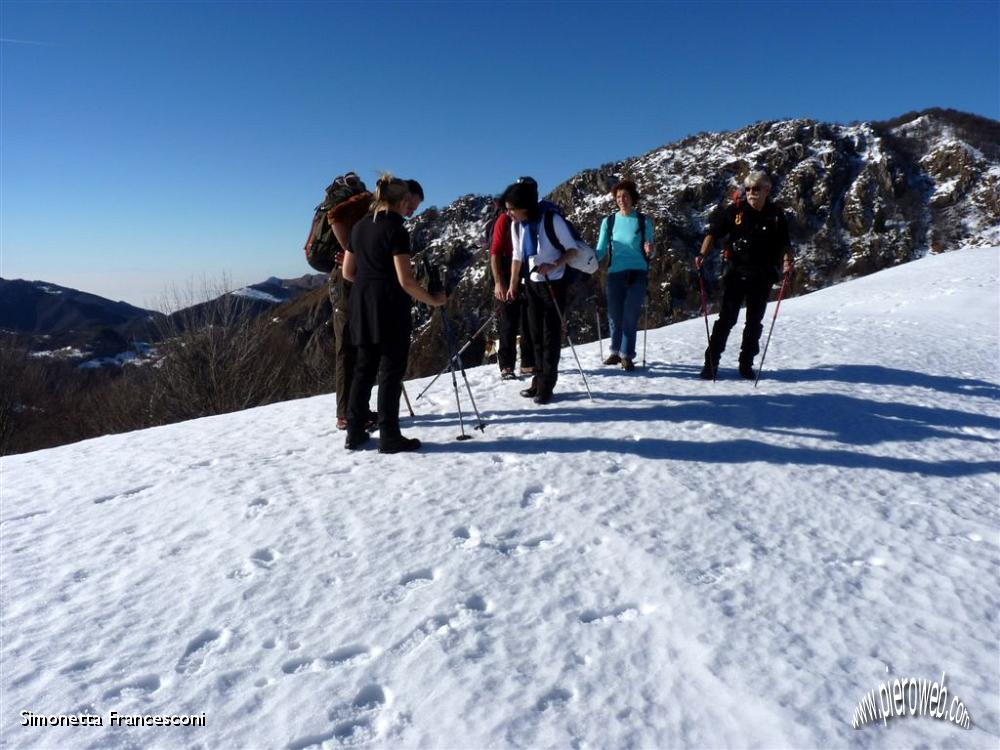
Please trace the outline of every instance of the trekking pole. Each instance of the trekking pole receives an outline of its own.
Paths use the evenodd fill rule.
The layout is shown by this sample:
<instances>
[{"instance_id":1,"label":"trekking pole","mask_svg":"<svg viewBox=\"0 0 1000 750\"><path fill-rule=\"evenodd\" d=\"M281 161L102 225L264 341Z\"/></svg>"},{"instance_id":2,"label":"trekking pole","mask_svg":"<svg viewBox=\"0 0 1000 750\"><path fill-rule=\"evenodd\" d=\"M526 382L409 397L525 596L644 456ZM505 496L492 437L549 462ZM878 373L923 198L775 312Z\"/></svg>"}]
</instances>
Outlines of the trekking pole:
<instances>
[{"instance_id":1,"label":"trekking pole","mask_svg":"<svg viewBox=\"0 0 1000 750\"><path fill-rule=\"evenodd\" d=\"M456 437L457 440L462 441L471 439L472 435L467 435L464 429L464 421L460 403L459 393L459 389L453 365L451 360L449 360L448 368L452 376L453 382L453 386L456 399L456 403L460 424L460 435Z\"/></svg>"},{"instance_id":2,"label":"trekking pole","mask_svg":"<svg viewBox=\"0 0 1000 750\"><path fill-rule=\"evenodd\" d=\"M711 351L711 343L709 331L707 299L704 284L704 272L700 267L698 270L700 289L701 300L704 317L708 350L708 362L711 362L712 374L712 381L716 382L717 367Z\"/></svg>"},{"instance_id":3,"label":"trekking pole","mask_svg":"<svg viewBox=\"0 0 1000 750\"><path fill-rule=\"evenodd\" d=\"M406 404L410 417L416 417L414 412L404 385L402 385L402 394Z\"/></svg>"},{"instance_id":4,"label":"trekking pole","mask_svg":"<svg viewBox=\"0 0 1000 750\"><path fill-rule=\"evenodd\" d=\"M431 380L414 400L417 401L426 393L439 377L450 371L450 367L457 357L459 362L461 356L494 319L496 315L495 311L490 317L466 342L456 353L452 354L448 364Z\"/></svg>"},{"instance_id":5,"label":"trekking pole","mask_svg":"<svg viewBox=\"0 0 1000 750\"><path fill-rule=\"evenodd\" d=\"M472 406L477 418L478 423L475 429L485 432L485 424L479 412L473 396L472 390L463 365L460 358L457 358L458 366L461 372ZM450 350L454 352L455 346L453 332L443 308L441 314L442 321L448 344ZM452 366L452 374L454 379L454 366ZM456 383L456 398L458 396ZM452 361L455 361L456 357L452 357Z\"/></svg>"},{"instance_id":6,"label":"trekking pole","mask_svg":"<svg viewBox=\"0 0 1000 750\"><path fill-rule=\"evenodd\" d=\"M600 313L599 309L595 309L595 315L597 330L599 346L600 360L603 364L604 359L603 354L603 342L601 330L600 317Z\"/></svg>"},{"instance_id":7,"label":"trekking pole","mask_svg":"<svg viewBox=\"0 0 1000 750\"><path fill-rule=\"evenodd\" d=\"M789 277L787 270L784 275L777 299L776 306L772 321L761 359L761 361L754 384L755 389L757 387L763 367L766 354L769 343L780 307L780 304L786 288Z\"/></svg>"},{"instance_id":8,"label":"trekking pole","mask_svg":"<svg viewBox=\"0 0 1000 750\"><path fill-rule=\"evenodd\" d=\"M466 434L464 427L464 420L461 409L459 389L455 372L455 365L456 357L454 341L443 305L440 309L442 326L446 336L446 343L449 353L448 368L451 372L460 426L460 435L455 439L462 440L467 440L472 438ZM430 263L426 255L423 259L423 263L428 279L428 290L432 295L446 290L440 274ZM461 366L460 357L457 362Z\"/></svg>"},{"instance_id":9,"label":"trekking pole","mask_svg":"<svg viewBox=\"0 0 1000 750\"><path fill-rule=\"evenodd\" d=\"M568 326L566 321L560 308L548 277L543 275L547 288L560 320L561 325L571 349L590 399L593 403L594 399L582 367L571 338L568 332Z\"/></svg>"},{"instance_id":10,"label":"trekking pole","mask_svg":"<svg viewBox=\"0 0 1000 750\"><path fill-rule=\"evenodd\" d=\"M642 368L646 368L646 355L648 331L648 291L644 302L644 328L643 345Z\"/></svg>"}]
</instances>

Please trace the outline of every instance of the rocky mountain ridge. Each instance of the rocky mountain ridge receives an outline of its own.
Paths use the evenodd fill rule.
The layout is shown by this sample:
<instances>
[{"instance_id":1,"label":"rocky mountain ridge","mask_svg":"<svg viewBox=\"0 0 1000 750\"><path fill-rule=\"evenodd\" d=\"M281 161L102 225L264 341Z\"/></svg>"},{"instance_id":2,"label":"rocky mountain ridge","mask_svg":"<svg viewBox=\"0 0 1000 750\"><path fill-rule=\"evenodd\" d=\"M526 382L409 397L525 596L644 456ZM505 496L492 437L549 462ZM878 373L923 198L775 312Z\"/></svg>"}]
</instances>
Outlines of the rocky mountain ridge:
<instances>
[{"instance_id":1,"label":"rocky mountain ridge","mask_svg":"<svg viewBox=\"0 0 1000 750\"><path fill-rule=\"evenodd\" d=\"M650 266L649 327L654 327L700 314L700 298L693 260L713 212L720 210L751 169L766 168L773 181L772 198L786 209L797 265L789 294L802 294L936 252L974 245L1000 244L1000 122L951 110L933 109L906 114L891 121L842 125L800 119L760 122L735 131L696 134L638 156L580 172L554 189L548 198L560 205L588 241L595 244L601 220L615 208L606 187L611 178L632 177L642 193L640 208L654 219L656 256ZM493 309L487 254L479 246L480 235L491 210L491 196L466 195L443 208L430 207L410 223L413 248L446 269L452 294L446 308L458 335L464 339L479 327ZM416 337L411 352L410 376L428 374L440 368L447 359L438 317L422 306L415 306ZM595 307L604 320L603 281L596 276L573 287L570 305L571 333L577 342L596 339ZM297 301L295 313L285 320L296 327L307 349L327 350L330 332L321 330L329 315L329 305L318 291ZM710 295L717 301L717 283L724 270L717 252L709 265ZM466 363L482 362L484 346L481 340L467 350Z\"/></svg>"}]
</instances>

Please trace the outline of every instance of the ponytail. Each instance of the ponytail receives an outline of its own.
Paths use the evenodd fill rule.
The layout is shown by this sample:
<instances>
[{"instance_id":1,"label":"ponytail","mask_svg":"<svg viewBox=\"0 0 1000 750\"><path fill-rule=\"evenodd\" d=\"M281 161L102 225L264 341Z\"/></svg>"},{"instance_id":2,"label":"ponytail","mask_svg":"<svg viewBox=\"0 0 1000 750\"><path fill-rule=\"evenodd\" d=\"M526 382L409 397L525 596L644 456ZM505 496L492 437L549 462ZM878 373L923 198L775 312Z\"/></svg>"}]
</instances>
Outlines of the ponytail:
<instances>
[{"instance_id":1,"label":"ponytail","mask_svg":"<svg viewBox=\"0 0 1000 750\"><path fill-rule=\"evenodd\" d=\"M410 189L407 181L393 176L387 172L383 172L376 182L372 207L373 218L377 218L379 213L395 209L399 204L409 196Z\"/></svg>"}]
</instances>

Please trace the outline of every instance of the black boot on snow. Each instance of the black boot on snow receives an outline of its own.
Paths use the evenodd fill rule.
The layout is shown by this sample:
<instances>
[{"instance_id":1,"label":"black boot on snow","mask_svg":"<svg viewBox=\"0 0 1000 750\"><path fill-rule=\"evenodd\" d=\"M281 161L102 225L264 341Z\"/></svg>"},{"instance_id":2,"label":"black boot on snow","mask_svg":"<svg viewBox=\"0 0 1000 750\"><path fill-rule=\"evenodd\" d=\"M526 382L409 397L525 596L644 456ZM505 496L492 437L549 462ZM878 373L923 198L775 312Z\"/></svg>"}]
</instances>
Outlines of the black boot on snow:
<instances>
[{"instance_id":1,"label":"black boot on snow","mask_svg":"<svg viewBox=\"0 0 1000 750\"><path fill-rule=\"evenodd\" d=\"M345 441L345 448L348 450L355 450L360 448L366 444L371 439L371 435L367 431L357 432L353 432L349 431Z\"/></svg>"},{"instance_id":2,"label":"black boot on snow","mask_svg":"<svg viewBox=\"0 0 1000 750\"><path fill-rule=\"evenodd\" d=\"M752 361L741 361L739 364L739 374L743 379L752 380L756 380L756 373L752 366Z\"/></svg>"},{"instance_id":3,"label":"black boot on snow","mask_svg":"<svg viewBox=\"0 0 1000 750\"><path fill-rule=\"evenodd\" d=\"M716 379L717 375L718 362L707 358L702 369L699 373L699 378L706 380L712 380Z\"/></svg>"},{"instance_id":4,"label":"black boot on snow","mask_svg":"<svg viewBox=\"0 0 1000 750\"><path fill-rule=\"evenodd\" d=\"M403 452L415 451L421 447L421 440L414 438L407 438L400 435L388 439L380 440L378 451L384 454L393 454Z\"/></svg>"}]
</instances>

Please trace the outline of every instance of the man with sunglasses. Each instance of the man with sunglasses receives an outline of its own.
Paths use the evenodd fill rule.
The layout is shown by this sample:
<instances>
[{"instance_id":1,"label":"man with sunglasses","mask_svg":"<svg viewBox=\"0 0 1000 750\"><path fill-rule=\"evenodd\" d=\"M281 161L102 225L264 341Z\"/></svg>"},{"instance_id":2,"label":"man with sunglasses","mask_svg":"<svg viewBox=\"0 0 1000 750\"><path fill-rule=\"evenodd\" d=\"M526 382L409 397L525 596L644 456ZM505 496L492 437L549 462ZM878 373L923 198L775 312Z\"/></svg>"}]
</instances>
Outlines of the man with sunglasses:
<instances>
[{"instance_id":1,"label":"man with sunglasses","mask_svg":"<svg viewBox=\"0 0 1000 750\"><path fill-rule=\"evenodd\" d=\"M373 201L373 195L355 173L350 172L334 182L347 190L350 196L330 208L327 214L327 220L341 248L336 255L336 265L330 275L329 284L330 297L333 308L332 323L335 341L335 386L337 397L336 425L339 430L347 429L347 414L350 385L352 381L356 358L356 349L351 342L348 319L348 311L351 283L344 278L342 270L345 249L349 249L351 232L355 224L367 214ZM374 415L368 421L375 425Z\"/></svg>"},{"instance_id":2,"label":"man with sunglasses","mask_svg":"<svg viewBox=\"0 0 1000 750\"><path fill-rule=\"evenodd\" d=\"M728 268L723 278L724 292L719 316L713 327L705 357L704 367L698 375L703 379L715 379L720 359L730 331L737 321L740 307L746 303L746 315L739 358L739 375L746 379L756 379L752 361L759 351L759 341L763 328L762 323L771 288L780 277L778 269L782 264L784 273L791 274L793 265L787 222L784 212L768 198L771 186L770 180L765 171L752 171L745 180L746 199L736 201L725 208L711 224L694 264L700 273L705 259L711 251L716 239L726 239Z\"/></svg>"}]
</instances>

